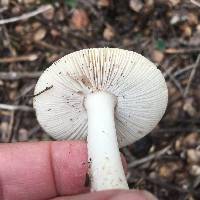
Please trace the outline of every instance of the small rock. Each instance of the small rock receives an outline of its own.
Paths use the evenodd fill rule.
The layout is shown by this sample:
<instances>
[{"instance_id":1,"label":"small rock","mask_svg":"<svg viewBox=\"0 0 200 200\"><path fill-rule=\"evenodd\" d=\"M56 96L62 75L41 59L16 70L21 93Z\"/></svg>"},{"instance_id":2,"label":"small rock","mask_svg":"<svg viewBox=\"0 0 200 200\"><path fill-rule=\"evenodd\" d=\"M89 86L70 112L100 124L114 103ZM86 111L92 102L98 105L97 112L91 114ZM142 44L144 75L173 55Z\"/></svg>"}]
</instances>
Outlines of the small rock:
<instances>
[{"instance_id":1,"label":"small rock","mask_svg":"<svg viewBox=\"0 0 200 200\"><path fill-rule=\"evenodd\" d=\"M196 164L200 163L200 151L195 149L191 149L187 150L187 162L191 164Z\"/></svg>"},{"instance_id":2,"label":"small rock","mask_svg":"<svg viewBox=\"0 0 200 200\"><path fill-rule=\"evenodd\" d=\"M107 25L106 26L106 27L103 32L103 36L105 40L106 39L108 41L112 40L115 35L115 32L113 28L111 27L113 26Z\"/></svg>"},{"instance_id":3,"label":"small rock","mask_svg":"<svg viewBox=\"0 0 200 200\"><path fill-rule=\"evenodd\" d=\"M160 64L162 62L164 58L164 53L160 52L162 51L155 50L153 51L151 56L153 61Z\"/></svg>"},{"instance_id":4,"label":"small rock","mask_svg":"<svg viewBox=\"0 0 200 200\"><path fill-rule=\"evenodd\" d=\"M73 27L80 30L86 28L89 24L89 19L87 13L82 9L75 9L72 15L71 22L72 26L75 26Z\"/></svg>"},{"instance_id":5,"label":"small rock","mask_svg":"<svg viewBox=\"0 0 200 200\"><path fill-rule=\"evenodd\" d=\"M47 32L46 29L42 28L39 28L34 34L33 38L35 42L37 42L43 40L45 37Z\"/></svg>"},{"instance_id":6,"label":"small rock","mask_svg":"<svg viewBox=\"0 0 200 200\"><path fill-rule=\"evenodd\" d=\"M42 14L45 19L50 21L51 20L53 19L55 14L55 10L53 6L52 5L48 5L50 6L50 9L49 9L43 13Z\"/></svg>"},{"instance_id":7,"label":"small rock","mask_svg":"<svg viewBox=\"0 0 200 200\"><path fill-rule=\"evenodd\" d=\"M139 12L140 12L144 5L142 1L140 0L130 0L129 3L130 8L134 11L138 13Z\"/></svg>"}]
</instances>

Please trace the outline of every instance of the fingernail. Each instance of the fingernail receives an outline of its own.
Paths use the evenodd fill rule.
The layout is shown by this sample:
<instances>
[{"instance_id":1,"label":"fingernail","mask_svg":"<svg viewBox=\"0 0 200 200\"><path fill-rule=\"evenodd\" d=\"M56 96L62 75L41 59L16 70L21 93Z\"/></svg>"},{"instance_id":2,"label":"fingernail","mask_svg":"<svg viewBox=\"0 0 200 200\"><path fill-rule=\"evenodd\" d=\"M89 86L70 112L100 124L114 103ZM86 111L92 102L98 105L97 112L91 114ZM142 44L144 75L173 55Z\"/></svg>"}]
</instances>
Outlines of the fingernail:
<instances>
[{"instance_id":1,"label":"fingernail","mask_svg":"<svg viewBox=\"0 0 200 200\"><path fill-rule=\"evenodd\" d=\"M144 197L145 195L146 200L158 200L156 197L149 192L147 191L143 191Z\"/></svg>"}]
</instances>

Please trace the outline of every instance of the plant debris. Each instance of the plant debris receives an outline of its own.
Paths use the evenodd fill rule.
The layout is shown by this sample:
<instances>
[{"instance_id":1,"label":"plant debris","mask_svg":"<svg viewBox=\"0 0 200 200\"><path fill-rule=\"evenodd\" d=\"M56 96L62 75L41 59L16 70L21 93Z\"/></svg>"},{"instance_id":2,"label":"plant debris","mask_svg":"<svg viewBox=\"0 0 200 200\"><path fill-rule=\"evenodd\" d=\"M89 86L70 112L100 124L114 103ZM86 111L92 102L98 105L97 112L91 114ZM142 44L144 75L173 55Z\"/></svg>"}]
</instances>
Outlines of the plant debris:
<instances>
[{"instance_id":1,"label":"plant debris","mask_svg":"<svg viewBox=\"0 0 200 200\"><path fill-rule=\"evenodd\" d=\"M147 136L122 150L126 157L128 164L128 181L130 188L146 189L153 193L160 200L198 200L200 196L200 94L200 6L199 0L126 0L122 1L116 0L87 0L43 1L38 0L10 1L1 1L0 15L0 142L34 141L47 140L52 140L41 128L36 119L32 107L33 95L35 85L40 74L56 60L67 54L84 48L101 47L115 47L134 51L142 54L157 64L166 79L169 91L169 101L166 114L155 129ZM50 85L38 94L39 95L54 87ZM89 186L88 174L84 185Z\"/></svg>"}]
</instances>

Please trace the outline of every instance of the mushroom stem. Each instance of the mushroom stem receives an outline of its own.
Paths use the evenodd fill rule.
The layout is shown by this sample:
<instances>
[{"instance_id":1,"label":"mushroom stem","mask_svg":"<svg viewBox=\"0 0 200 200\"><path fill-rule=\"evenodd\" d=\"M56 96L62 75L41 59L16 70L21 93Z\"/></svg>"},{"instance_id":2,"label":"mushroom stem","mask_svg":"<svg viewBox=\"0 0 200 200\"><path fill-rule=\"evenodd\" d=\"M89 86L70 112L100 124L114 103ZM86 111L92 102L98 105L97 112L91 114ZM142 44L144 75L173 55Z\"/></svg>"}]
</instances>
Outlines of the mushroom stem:
<instances>
[{"instance_id":1,"label":"mushroom stem","mask_svg":"<svg viewBox=\"0 0 200 200\"><path fill-rule=\"evenodd\" d=\"M88 143L88 161L90 164L91 190L96 191L112 189L129 189L126 179L122 164L118 145L116 132L114 118L114 110L117 100L115 96L110 94L106 92L97 92L88 95L85 100L85 106L87 111L88 117L88 135L87 139Z\"/></svg>"}]
</instances>

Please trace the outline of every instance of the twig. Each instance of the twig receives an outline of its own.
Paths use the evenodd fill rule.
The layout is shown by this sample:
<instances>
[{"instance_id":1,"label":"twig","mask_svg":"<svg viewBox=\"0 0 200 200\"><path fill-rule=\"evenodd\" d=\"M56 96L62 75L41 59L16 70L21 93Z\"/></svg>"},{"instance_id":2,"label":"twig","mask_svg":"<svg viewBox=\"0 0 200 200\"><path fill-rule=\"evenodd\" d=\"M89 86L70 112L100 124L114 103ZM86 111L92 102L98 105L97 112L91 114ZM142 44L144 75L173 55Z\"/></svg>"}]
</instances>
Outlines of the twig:
<instances>
[{"instance_id":1,"label":"twig","mask_svg":"<svg viewBox=\"0 0 200 200\"><path fill-rule=\"evenodd\" d=\"M36 42L36 43L43 47L57 52L57 51L61 52L59 51L66 51L66 49L61 47L57 47L57 46L51 44L44 41L40 41Z\"/></svg>"},{"instance_id":2,"label":"twig","mask_svg":"<svg viewBox=\"0 0 200 200\"><path fill-rule=\"evenodd\" d=\"M187 97L187 96L189 92L190 87L193 79L196 72L197 67L200 65L200 54L199 54L195 63L193 70L191 72L188 82L183 95L185 96L183 97Z\"/></svg>"},{"instance_id":3,"label":"twig","mask_svg":"<svg viewBox=\"0 0 200 200\"><path fill-rule=\"evenodd\" d=\"M43 5L41 6L35 10L31 12L23 14L20 16L10 18L6 19L4 19L0 20L0 25L5 24L11 23L19 21L28 19L29 18L33 17L50 9L52 8L51 5Z\"/></svg>"},{"instance_id":4,"label":"twig","mask_svg":"<svg viewBox=\"0 0 200 200\"><path fill-rule=\"evenodd\" d=\"M32 79L37 78L43 73L41 72L0 72L0 80L10 80L8 81L12 80L27 79Z\"/></svg>"},{"instance_id":5,"label":"twig","mask_svg":"<svg viewBox=\"0 0 200 200\"><path fill-rule=\"evenodd\" d=\"M16 62L29 61L33 61L37 59L39 57L35 54L29 54L31 55L18 56L14 56L10 57L0 58L0 63L12 63Z\"/></svg>"},{"instance_id":6,"label":"twig","mask_svg":"<svg viewBox=\"0 0 200 200\"><path fill-rule=\"evenodd\" d=\"M22 105L12 105L4 104L0 104L0 109L8 110L13 111L14 111L18 110L27 112L32 111L33 111L33 108L28 106Z\"/></svg>"},{"instance_id":7,"label":"twig","mask_svg":"<svg viewBox=\"0 0 200 200\"><path fill-rule=\"evenodd\" d=\"M28 96L30 97L34 97L38 96L43 93L51 89L52 87L53 89L53 85L50 86L45 88L45 89L34 95Z\"/></svg>"},{"instance_id":8,"label":"twig","mask_svg":"<svg viewBox=\"0 0 200 200\"><path fill-rule=\"evenodd\" d=\"M177 70L173 75L175 76L175 77L180 75L185 72L189 71L190 69L194 68L194 64L193 64L191 65L190 65L186 67L185 67L182 69Z\"/></svg>"},{"instance_id":9,"label":"twig","mask_svg":"<svg viewBox=\"0 0 200 200\"><path fill-rule=\"evenodd\" d=\"M131 162L131 163L128 164L128 168L132 168L145 163L148 162L149 162L154 159L156 159L163 155L164 154L171 148L171 144L169 145L163 149L147 156L141 159L136 160Z\"/></svg>"},{"instance_id":10,"label":"twig","mask_svg":"<svg viewBox=\"0 0 200 200\"><path fill-rule=\"evenodd\" d=\"M183 98L184 96L184 91L181 85L174 76L175 75L169 74L168 75L169 77L174 84L176 86L180 93Z\"/></svg>"},{"instance_id":11,"label":"twig","mask_svg":"<svg viewBox=\"0 0 200 200\"><path fill-rule=\"evenodd\" d=\"M192 3L199 7L200 7L200 2L196 0L191 0Z\"/></svg>"},{"instance_id":12,"label":"twig","mask_svg":"<svg viewBox=\"0 0 200 200\"><path fill-rule=\"evenodd\" d=\"M165 78L173 71L175 67L171 67L167 69L166 69L164 73L163 74L163 75Z\"/></svg>"},{"instance_id":13,"label":"twig","mask_svg":"<svg viewBox=\"0 0 200 200\"><path fill-rule=\"evenodd\" d=\"M168 48L170 49L166 49L165 52L165 53L170 54L178 54L193 53L200 52L200 48L182 48L178 49L172 48Z\"/></svg>"}]
</instances>

